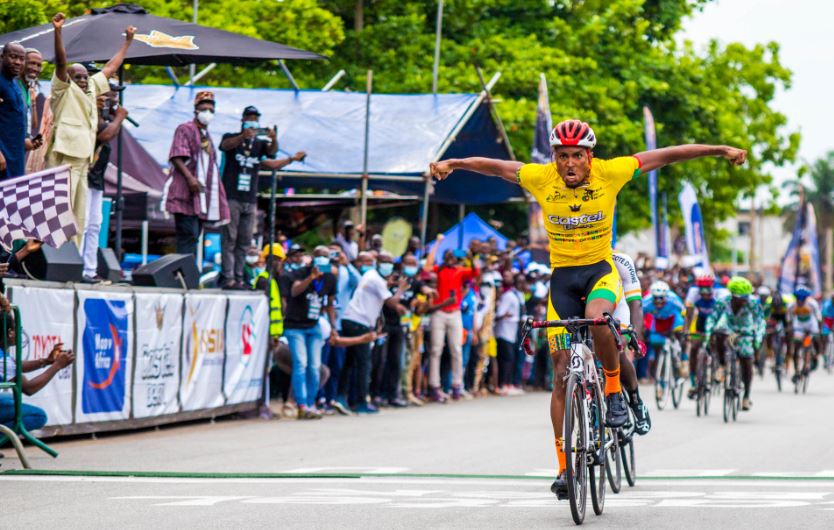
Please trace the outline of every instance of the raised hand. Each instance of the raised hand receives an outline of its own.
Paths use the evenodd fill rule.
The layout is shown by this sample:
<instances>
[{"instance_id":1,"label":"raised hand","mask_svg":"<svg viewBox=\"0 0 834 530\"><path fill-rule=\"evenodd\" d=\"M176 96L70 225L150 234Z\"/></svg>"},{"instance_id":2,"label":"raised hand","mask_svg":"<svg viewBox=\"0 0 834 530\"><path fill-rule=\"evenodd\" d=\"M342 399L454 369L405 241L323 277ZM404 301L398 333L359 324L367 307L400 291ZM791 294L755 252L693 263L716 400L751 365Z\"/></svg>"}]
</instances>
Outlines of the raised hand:
<instances>
[{"instance_id":1,"label":"raised hand","mask_svg":"<svg viewBox=\"0 0 834 530\"><path fill-rule=\"evenodd\" d=\"M445 179L452 173L453 169L448 161L442 161L435 163L431 163L429 168L431 176L441 181Z\"/></svg>"},{"instance_id":2,"label":"raised hand","mask_svg":"<svg viewBox=\"0 0 834 530\"><path fill-rule=\"evenodd\" d=\"M55 30L60 30L64 24L66 20L65 16L61 11L52 17L51 22Z\"/></svg>"},{"instance_id":3,"label":"raised hand","mask_svg":"<svg viewBox=\"0 0 834 530\"><path fill-rule=\"evenodd\" d=\"M723 155L732 165L741 165L746 161L747 151L745 150L733 147L727 146Z\"/></svg>"}]
</instances>

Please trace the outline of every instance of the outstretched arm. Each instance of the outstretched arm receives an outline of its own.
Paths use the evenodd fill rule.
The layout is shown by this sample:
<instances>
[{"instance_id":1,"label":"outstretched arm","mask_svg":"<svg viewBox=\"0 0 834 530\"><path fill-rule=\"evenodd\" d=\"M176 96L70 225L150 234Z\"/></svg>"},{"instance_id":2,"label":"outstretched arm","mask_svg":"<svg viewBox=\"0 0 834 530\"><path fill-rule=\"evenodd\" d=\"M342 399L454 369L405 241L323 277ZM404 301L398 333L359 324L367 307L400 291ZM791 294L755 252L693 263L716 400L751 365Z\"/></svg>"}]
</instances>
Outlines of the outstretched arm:
<instances>
[{"instance_id":1,"label":"outstretched arm","mask_svg":"<svg viewBox=\"0 0 834 530\"><path fill-rule=\"evenodd\" d=\"M516 161L511 161L478 157L471 157L462 159L452 159L430 164L430 174L439 180L443 180L449 176L454 170L467 170L489 176L496 176L512 183L517 183L516 173L523 163Z\"/></svg>"},{"instance_id":2,"label":"outstretched arm","mask_svg":"<svg viewBox=\"0 0 834 530\"><path fill-rule=\"evenodd\" d=\"M55 64L55 76L62 81L68 82L67 67L67 55L63 44L62 33L62 27L65 21L65 17L63 13L57 13L51 20L54 30L54 42Z\"/></svg>"},{"instance_id":3,"label":"outstretched arm","mask_svg":"<svg viewBox=\"0 0 834 530\"><path fill-rule=\"evenodd\" d=\"M136 28L133 26L128 26L125 31L125 40L120 49L105 65L102 69L102 72L108 79L114 75L122 64L136 32Z\"/></svg>"},{"instance_id":4,"label":"outstretched arm","mask_svg":"<svg viewBox=\"0 0 834 530\"><path fill-rule=\"evenodd\" d=\"M728 146L693 144L661 148L635 154L641 163L641 170L645 173L665 166L674 163L705 157L722 157L726 159L733 165L742 165L746 159L747 151L742 149Z\"/></svg>"}]
</instances>

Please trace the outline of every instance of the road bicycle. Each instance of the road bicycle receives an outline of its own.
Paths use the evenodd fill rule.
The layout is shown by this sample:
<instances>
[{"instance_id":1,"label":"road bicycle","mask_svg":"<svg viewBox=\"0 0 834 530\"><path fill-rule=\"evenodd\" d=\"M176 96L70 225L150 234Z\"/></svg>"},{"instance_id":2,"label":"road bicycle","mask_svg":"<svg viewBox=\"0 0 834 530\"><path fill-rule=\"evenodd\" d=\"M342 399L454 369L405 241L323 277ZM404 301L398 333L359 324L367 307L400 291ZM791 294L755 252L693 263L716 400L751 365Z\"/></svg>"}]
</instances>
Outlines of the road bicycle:
<instances>
[{"instance_id":1,"label":"road bicycle","mask_svg":"<svg viewBox=\"0 0 834 530\"><path fill-rule=\"evenodd\" d=\"M699 349L695 354L697 359L696 366L696 416L707 416L709 411L709 406L714 384L714 358L711 354L707 345L702 343Z\"/></svg>"},{"instance_id":2,"label":"road bicycle","mask_svg":"<svg viewBox=\"0 0 834 530\"><path fill-rule=\"evenodd\" d=\"M682 349L677 337L668 337L657 356L655 379L655 397L658 410L663 410L671 397L674 408L678 408L682 400L683 395L684 379L681 375L681 355Z\"/></svg>"},{"instance_id":3,"label":"road bicycle","mask_svg":"<svg viewBox=\"0 0 834 530\"><path fill-rule=\"evenodd\" d=\"M602 389L604 384L602 371L594 357L589 327L594 326L607 326L615 336L618 348L622 347L622 340L618 331L619 325L611 315L605 314L604 318L594 319L571 318L563 320L541 321L527 320L523 328L521 344L528 356L533 354L528 335L533 328L564 327L570 339L570 353L568 370L565 375L566 389L563 442L566 458L566 479L568 483L568 496L573 520L578 525L584 521L586 510L588 489L590 490L593 510L596 515L603 514L605 498L606 468L609 461L614 463L616 477L617 461L620 457L619 438L614 429L605 426L605 403Z\"/></svg>"},{"instance_id":4,"label":"road bicycle","mask_svg":"<svg viewBox=\"0 0 834 530\"><path fill-rule=\"evenodd\" d=\"M723 418L725 423L731 421L736 422L742 393L742 388L740 378L740 363L737 356L736 347L737 334L731 333L726 334L726 351L724 371L724 383Z\"/></svg>"},{"instance_id":5,"label":"road bicycle","mask_svg":"<svg viewBox=\"0 0 834 530\"><path fill-rule=\"evenodd\" d=\"M779 320L772 331L771 346L773 352L774 362L773 371L777 386L778 391L782 392L782 381L785 370L785 356L786 348L784 324Z\"/></svg>"},{"instance_id":6,"label":"road bicycle","mask_svg":"<svg viewBox=\"0 0 834 530\"><path fill-rule=\"evenodd\" d=\"M829 375L834 373L834 332L830 331L825 336L825 342L823 348L823 366Z\"/></svg>"},{"instance_id":7,"label":"road bicycle","mask_svg":"<svg viewBox=\"0 0 834 530\"><path fill-rule=\"evenodd\" d=\"M807 393L808 383L810 376L813 351L813 342L811 334L806 333L801 342L793 344L798 350L794 355L795 373L793 377L795 395L801 393Z\"/></svg>"}]
</instances>

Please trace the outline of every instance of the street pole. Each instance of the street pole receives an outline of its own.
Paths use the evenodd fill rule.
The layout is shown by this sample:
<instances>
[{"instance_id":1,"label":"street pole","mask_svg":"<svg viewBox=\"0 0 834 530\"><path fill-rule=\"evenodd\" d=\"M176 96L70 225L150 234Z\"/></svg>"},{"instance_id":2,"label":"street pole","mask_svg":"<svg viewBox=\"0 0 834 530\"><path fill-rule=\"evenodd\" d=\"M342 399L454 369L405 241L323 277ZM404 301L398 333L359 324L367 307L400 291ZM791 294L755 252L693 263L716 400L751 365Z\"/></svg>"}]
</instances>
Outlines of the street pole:
<instances>
[{"instance_id":1,"label":"street pole","mask_svg":"<svg viewBox=\"0 0 834 530\"><path fill-rule=\"evenodd\" d=\"M115 230L114 249L120 264L122 260L122 233L123 211L123 138L122 126L120 127L118 132L117 141L117 183L116 198L114 206L116 215ZM119 86L123 88L123 66L120 66L118 73ZM120 108L123 105L124 91L120 90L118 94Z\"/></svg>"},{"instance_id":2,"label":"street pole","mask_svg":"<svg viewBox=\"0 0 834 530\"><path fill-rule=\"evenodd\" d=\"M361 207L360 211L362 228L367 231L366 220L367 222L367 199L368 185L369 147L370 109L373 74L372 70L368 70L367 76L366 97L366 109L365 122L364 145L363 168L361 195Z\"/></svg>"},{"instance_id":3,"label":"street pole","mask_svg":"<svg viewBox=\"0 0 834 530\"><path fill-rule=\"evenodd\" d=\"M438 0L436 27L436 37L434 55L432 82L432 93L437 95L438 85L438 78L441 42L442 38L442 24L444 4L444 0Z\"/></svg>"},{"instance_id":4,"label":"street pole","mask_svg":"<svg viewBox=\"0 0 834 530\"><path fill-rule=\"evenodd\" d=\"M834 288L834 227L828 226L825 231L826 251L826 266L825 283L827 295L831 295Z\"/></svg>"},{"instance_id":5,"label":"street pole","mask_svg":"<svg viewBox=\"0 0 834 530\"><path fill-rule=\"evenodd\" d=\"M193 0L192 6L193 10L192 22L196 25L198 21L199 0ZM189 84L193 82L195 76L196 70L196 65L192 63L189 67Z\"/></svg>"}]
</instances>

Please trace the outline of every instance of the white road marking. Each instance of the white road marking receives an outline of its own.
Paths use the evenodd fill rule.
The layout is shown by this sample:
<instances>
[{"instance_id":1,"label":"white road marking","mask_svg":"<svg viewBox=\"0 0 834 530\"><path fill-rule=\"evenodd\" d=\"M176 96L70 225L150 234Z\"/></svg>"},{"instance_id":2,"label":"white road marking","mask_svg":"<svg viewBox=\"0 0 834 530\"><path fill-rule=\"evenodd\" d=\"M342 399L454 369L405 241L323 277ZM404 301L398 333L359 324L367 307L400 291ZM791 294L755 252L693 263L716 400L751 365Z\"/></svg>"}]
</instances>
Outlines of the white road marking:
<instances>
[{"instance_id":1,"label":"white road marking","mask_svg":"<svg viewBox=\"0 0 834 530\"><path fill-rule=\"evenodd\" d=\"M214 506L222 502L239 501L253 497L249 496L179 496L174 495L170 496L133 496L113 497L112 500L158 500L173 499L169 502L155 503L152 506ZM184 499L182 500L172 500L174 499Z\"/></svg>"},{"instance_id":2,"label":"white road marking","mask_svg":"<svg viewBox=\"0 0 834 530\"><path fill-rule=\"evenodd\" d=\"M379 467L345 466L343 467L318 467L300 468L287 471L287 473L307 474L310 473L350 473L373 474L380 474L382 475L404 473L410 470L405 467Z\"/></svg>"},{"instance_id":3,"label":"white road marking","mask_svg":"<svg viewBox=\"0 0 834 530\"><path fill-rule=\"evenodd\" d=\"M737 469L660 469L642 473L642 476L651 477L699 477L722 476L731 475Z\"/></svg>"}]
</instances>

